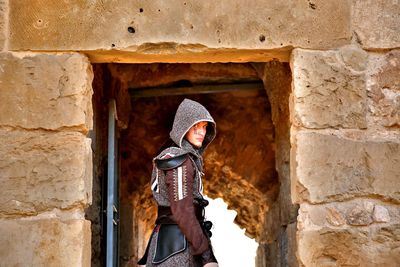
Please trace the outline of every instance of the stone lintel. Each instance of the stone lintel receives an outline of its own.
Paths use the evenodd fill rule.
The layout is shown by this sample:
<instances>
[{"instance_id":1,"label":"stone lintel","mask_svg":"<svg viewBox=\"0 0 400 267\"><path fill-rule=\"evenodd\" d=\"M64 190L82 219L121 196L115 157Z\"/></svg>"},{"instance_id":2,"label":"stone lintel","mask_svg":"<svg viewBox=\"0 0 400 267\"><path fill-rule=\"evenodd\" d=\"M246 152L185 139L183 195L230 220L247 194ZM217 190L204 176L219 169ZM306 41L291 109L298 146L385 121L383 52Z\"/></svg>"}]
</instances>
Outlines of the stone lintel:
<instances>
[{"instance_id":1,"label":"stone lintel","mask_svg":"<svg viewBox=\"0 0 400 267\"><path fill-rule=\"evenodd\" d=\"M153 44L145 44L138 47L132 47L122 50L87 50L82 52L86 54L92 63L105 63L109 62L120 63L215 63L222 62L220 63L233 62L237 63L248 62L265 62L274 60L282 62L289 62L292 47L288 47L273 49L252 49L216 48L209 48L202 45L188 45L172 43L155 43Z\"/></svg>"},{"instance_id":2,"label":"stone lintel","mask_svg":"<svg viewBox=\"0 0 400 267\"><path fill-rule=\"evenodd\" d=\"M200 45L214 49L218 48L257 49L277 49L287 47L303 47L313 49L320 49L336 47L350 42L351 36L350 25L351 2L347 0L335 0L312 2L289 0L291 1L256 0L247 6L227 0L216 2L210 0L200 1L187 1L177 0L166 2L161 0L144 2L132 2L123 0L111 1L50 1L40 0L27 4L23 1L10 1L10 31L13 33L10 38L10 51L31 50L64 51L66 50L91 51L102 49L107 50L125 50L146 44L171 43Z\"/></svg>"}]
</instances>

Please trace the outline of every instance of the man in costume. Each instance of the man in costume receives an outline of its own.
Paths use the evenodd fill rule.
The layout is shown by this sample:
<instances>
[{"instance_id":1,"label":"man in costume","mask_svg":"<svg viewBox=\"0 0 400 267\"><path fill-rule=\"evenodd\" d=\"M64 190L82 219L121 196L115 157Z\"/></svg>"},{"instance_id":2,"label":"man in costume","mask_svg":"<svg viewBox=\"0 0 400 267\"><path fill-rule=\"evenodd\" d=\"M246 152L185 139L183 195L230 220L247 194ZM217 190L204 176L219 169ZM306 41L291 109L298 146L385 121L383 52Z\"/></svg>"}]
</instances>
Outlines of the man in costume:
<instances>
[{"instance_id":1,"label":"man in costume","mask_svg":"<svg viewBox=\"0 0 400 267\"><path fill-rule=\"evenodd\" d=\"M153 169L151 181L151 188L155 199L158 205L158 217L145 254L138 263L150 267L185 267L218 266L217 261L213 253L210 240L212 223L204 219L204 208L208 205L208 201L203 198L202 191L203 162L202 155L204 151L216 135L216 123L206 108L197 102L186 99L178 106L170 136L170 140L165 143L153 161Z\"/></svg>"}]
</instances>

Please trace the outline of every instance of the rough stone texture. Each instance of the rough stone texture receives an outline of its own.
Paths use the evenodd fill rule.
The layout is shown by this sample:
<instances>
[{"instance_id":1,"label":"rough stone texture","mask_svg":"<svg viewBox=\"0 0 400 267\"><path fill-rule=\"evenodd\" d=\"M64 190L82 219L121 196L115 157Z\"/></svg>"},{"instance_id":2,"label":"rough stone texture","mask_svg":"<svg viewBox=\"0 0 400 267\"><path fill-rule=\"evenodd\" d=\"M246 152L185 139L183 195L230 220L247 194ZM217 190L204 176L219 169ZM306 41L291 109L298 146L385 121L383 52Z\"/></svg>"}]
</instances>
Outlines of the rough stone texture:
<instances>
[{"instance_id":1,"label":"rough stone texture","mask_svg":"<svg viewBox=\"0 0 400 267\"><path fill-rule=\"evenodd\" d=\"M6 22L8 18L8 0L0 0L0 51L2 51L4 49L7 36L6 35L8 28L7 30L7 26Z\"/></svg>"},{"instance_id":2,"label":"rough stone texture","mask_svg":"<svg viewBox=\"0 0 400 267\"><path fill-rule=\"evenodd\" d=\"M399 17L400 13L400 4L398 1L376 0L353 0L352 17L352 27L357 36L358 40L365 49L373 49L396 48L400 47L400 36L399 32L400 26L400 21Z\"/></svg>"},{"instance_id":3,"label":"rough stone texture","mask_svg":"<svg viewBox=\"0 0 400 267\"><path fill-rule=\"evenodd\" d=\"M371 53L368 69L367 87L368 97L368 105L369 109L368 116L368 120L369 128L380 126L383 126L387 128L391 128L400 127L400 50L393 50L383 54Z\"/></svg>"},{"instance_id":4,"label":"rough stone texture","mask_svg":"<svg viewBox=\"0 0 400 267\"><path fill-rule=\"evenodd\" d=\"M68 267L73 266L90 267L90 221L80 219L63 221L56 219L48 219L38 220L20 219L18 220L0 220L0 255L1 261L0 266L28 266L37 267L41 266L58 267Z\"/></svg>"},{"instance_id":5,"label":"rough stone texture","mask_svg":"<svg viewBox=\"0 0 400 267\"><path fill-rule=\"evenodd\" d=\"M299 211L298 224L298 254L301 266L367 266L397 266L400 259L400 217L399 206L395 204L367 198L341 202L334 202L320 205L302 204ZM390 222L383 222L371 219L376 209L384 209L391 218ZM341 224L332 224L331 218L333 209L335 212L335 217L340 219ZM364 223L358 223L356 227L354 223L355 214L360 215L356 221ZM365 227L365 221L370 225Z\"/></svg>"},{"instance_id":6,"label":"rough stone texture","mask_svg":"<svg viewBox=\"0 0 400 267\"><path fill-rule=\"evenodd\" d=\"M275 129L276 156L275 167L278 173L280 183L278 200L279 204L279 218L281 225L287 225L296 221L298 206L292 204L290 194L291 187L290 170L290 119L289 102L291 91L291 84L292 82L289 64L276 62L269 62L264 64L264 67L260 75L262 78L268 97L268 99L271 104L272 119ZM266 230L267 232L271 232L270 230ZM255 68L259 69L259 66Z\"/></svg>"},{"instance_id":7,"label":"rough stone texture","mask_svg":"<svg viewBox=\"0 0 400 267\"><path fill-rule=\"evenodd\" d=\"M275 166L279 176L279 185L276 189L276 193L269 196L274 200L268 200L273 204L266 214L266 218L263 232L266 237L265 240L268 242L266 259L269 263L259 266L297 266L297 261L295 255L296 247L295 245L296 233L294 225L296 221L298 206L292 204L290 193L291 184L290 173L290 122L289 101L291 90L291 73L289 63L269 62L264 64L253 64L258 71L263 80L268 97L271 104L272 118L275 128L276 158Z\"/></svg>"},{"instance_id":8,"label":"rough stone texture","mask_svg":"<svg viewBox=\"0 0 400 267\"><path fill-rule=\"evenodd\" d=\"M91 2L73 1L35 1L26 6L25 1L10 1L10 29L11 33L10 50L109 50L114 49L138 52L142 54L154 54L177 53L180 48L175 44L182 44L187 46L180 49L187 53L200 52L207 48L264 49L273 49L292 46L310 48L318 48L336 47L350 42L351 35L350 28L351 24L350 17L351 4L349 0L312 1L295 1L253 0L245 6L228 0L222 1L186 1L178 0L166 2L161 0L146 2L132 2L123 0L111 1L96 0ZM30 16L20 16L29 12Z\"/></svg>"},{"instance_id":9,"label":"rough stone texture","mask_svg":"<svg viewBox=\"0 0 400 267\"><path fill-rule=\"evenodd\" d=\"M310 201L314 203L335 200L341 200L351 198L355 196L371 196L400 201L400 185L399 181L400 173L400 139L398 135L391 137L384 135L380 137L366 134L359 131L342 132L342 136L339 136L340 132L334 131L321 132L299 131L292 133L292 152L291 163L293 179L292 186L292 197L295 202Z\"/></svg>"},{"instance_id":10,"label":"rough stone texture","mask_svg":"<svg viewBox=\"0 0 400 267\"><path fill-rule=\"evenodd\" d=\"M373 221L370 213L366 210L359 206L355 206L350 210L348 211L347 216L347 223L350 225L363 226L371 224Z\"/></svg>"},{"instance_id":11,"label":"rough stone texture","mask_svg":"<svg viewBox=\"0 0 400 267\"><path fill-rule=\"evenodd\" d=\"M366 97L365 74L368 56L366 52L354 46L347 46L337 51L310 51L299 49L293 51L291 62L293 74L293 123L307 128L326 128L330 127L353 128L366 128Z\"/></svg>"},{"instance_id":12,"label":"rough stone texture","mask_svg":"<svg viewBox=\"0 0 400 267\"><path fill-rule=\"evenodd\" d=\"M372 199L363 198L340 202L334 202L318 205L302 203L299 212L298 222L299 222L299 230L304 230L324 227L335 228L350 228L353 226L378 225L387 225L396 223L400 223L400 212L399 205Z\"/></svg>"},{"instance_id":13,"label":"rough stone texture","mask_svg":"<svg viewBox=\"0 0 400 267\"><path fill-rule=\"evenodd\" d=\"M44 131L32 131L12 130L2 128L0 132L0 175L1 179L0 210L1 216L12 216L29 215L55 208L68 209L75 207L84 207L91 203L92 189L92 157L90 145L90 140L80 133L76 132L65 132L51 133Z\"/></svg>"},{"instance_id":14,"label":"rough stone texture","mask_svg":"<svg viewBox=\"0 0 400 267\"><path fill-rule=\"evenodd\" d=\"M91 103L92 91L91 83L93 74L87 58L81 55L72 53L57 55L53 54L34 54L0 53L0 80L1 84L0 97L0 125L33 129L42 128L52 130L68 127L84 132L92 128L92 107Z\"/></svg>"},{"instance_id":15,"label":"rough stone texture","mask_svg":"<svg viewBox=\"0 0 400 267\"><path fill-rule=\"evenodd\" d=\"M374 207L374 211L373 216L374 221L379 222L388 222L390 221L390 217L388 209L385 208L385 207L378 205Z\"/></svg>"},{"instance_id":16,"label":"rough stone texture","mask_svg":"<svg viewBox=\"0 0 400 267\"><path fill-rule=\"evenodd\" d=\"M375 226L367 228L355 228L339 229L326 227L316 230L311 230L303 231L298 234L299 242L298 250L299 259L301 266L314 267L326 266L373 267L378 266L397 267L400 260L400 223L386 226Z\"/></svg>"}]
</instances>

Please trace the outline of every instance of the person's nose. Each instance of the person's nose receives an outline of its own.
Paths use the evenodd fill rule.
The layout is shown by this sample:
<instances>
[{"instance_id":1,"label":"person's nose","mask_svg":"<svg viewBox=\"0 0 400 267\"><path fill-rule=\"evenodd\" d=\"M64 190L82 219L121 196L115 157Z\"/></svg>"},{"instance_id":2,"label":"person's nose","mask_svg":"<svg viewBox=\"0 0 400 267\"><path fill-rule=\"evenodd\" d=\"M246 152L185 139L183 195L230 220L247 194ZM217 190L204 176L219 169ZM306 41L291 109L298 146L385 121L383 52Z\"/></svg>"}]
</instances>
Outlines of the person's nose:
<instances>
[{"instance_id":1,"label":"person's nose","mask_svg":"<svg viewBox=\"0 0 400 267\"><path fill-rule=\"evenodd\" d=\"M198 132L198 134L202 137L204 137L206 134L206 129L200 129Z\"/></svg>"}]
</instances>

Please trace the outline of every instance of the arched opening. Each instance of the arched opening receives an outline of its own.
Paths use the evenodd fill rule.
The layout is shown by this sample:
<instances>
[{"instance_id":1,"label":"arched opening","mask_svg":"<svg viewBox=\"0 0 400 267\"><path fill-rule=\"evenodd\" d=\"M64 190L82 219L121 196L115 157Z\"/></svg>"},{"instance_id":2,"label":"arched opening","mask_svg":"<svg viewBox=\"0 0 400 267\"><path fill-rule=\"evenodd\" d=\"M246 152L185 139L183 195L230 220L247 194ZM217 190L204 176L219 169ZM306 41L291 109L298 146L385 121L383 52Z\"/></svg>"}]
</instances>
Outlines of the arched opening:
<instances>
[{"instance_id":1,"label":"arched opening","mask_svg":"<svg viewBox=\"0 0 400 267\"><path fill-rule=\"evenodd\" d=\"M111 96L116 99L119 126L120 196L120 227L119 256L120 266L136 266L137 259L143 252L156 216L156 206L152 199L149 183L152 157L167 137L178 105L186 97L200 102L210 111L217 123L217 137L205 153L205 173L204 186L205 194L212 198L222 198L228 204L228 208L238 212L234 222L245 230L246 235L256 240L259 245L257 253L256 266L274 266L276 262L287 263L294 254L288 240L294 241L294 233L288 232L287 227L294 222L298 210L290 205L289 159L289 117L288 100L290 92L290 69L286 63L271 62L252 64L121 64L95 65L95 80L94 85L98 114L97 135L101 135L103 122L101 113L104 103L101 99ZM95 166L98 170L97 178L100 184L104 177L102 169L104 165L100 151L104 146L97 151L98 157ZM93 230L94 241L93 250L100 247L102 238L98 238ZM101 220L92 220L101 235ZM100 192L102 186L97 186Z\"/></svg>"}]
</instances>

